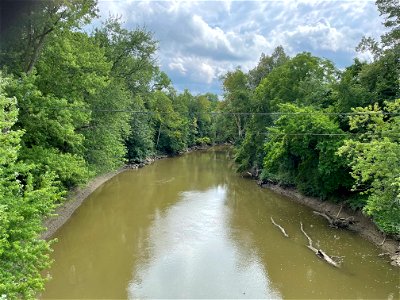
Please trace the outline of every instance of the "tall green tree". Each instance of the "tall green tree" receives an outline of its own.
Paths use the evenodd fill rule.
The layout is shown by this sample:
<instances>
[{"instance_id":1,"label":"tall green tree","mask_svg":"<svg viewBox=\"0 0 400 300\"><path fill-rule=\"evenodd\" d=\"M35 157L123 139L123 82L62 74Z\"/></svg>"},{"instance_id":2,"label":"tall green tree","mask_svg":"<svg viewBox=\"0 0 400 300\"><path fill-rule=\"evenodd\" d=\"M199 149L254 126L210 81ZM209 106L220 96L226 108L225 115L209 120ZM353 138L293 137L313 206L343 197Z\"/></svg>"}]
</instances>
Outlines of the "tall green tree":
<instances>
[{"instance_id":1,"label":"tall green tree","mask_svg":"<svg viewBox=\"0 0 400 300\"><path fill-rule=\"evenodd\" d=\"M282 46L276 47L271 55L266 55L262 53L258 63L254 69L250 70L248 74L249 78L249 83L251 88L254 89L259 85L263 78L267 77L268 74L272 72L273 69L282 65L289 60L289 56L287 56Z\"/></svg>"},{"instance_id":2,"label":"tall green tree","mask_svg":"<svg viewBox=\"0 0 400 300\"><path fill-rule=\"evenodd\" d=\"M250 92L247 75L241 70L238 67L235 71L231 72L227 72L223 77L224 101L225 99L226 104L223 111L229 114L228 119L233 123L231 126L236 129L236 140L240 141L244 137L245 129L249 117L240 113L247 112L250 102Z\"/></svg>"},{"instance_id":3,"label":"tall green tree","mask_svg":"<svg viewBox=\"0 0 400 300\"><path fill-rule=\"evenodd\" d=\"M12 129L17 119L18 111L16 98L7 96L5 89L11 80L0 74L0 294L8 299L27 298L32 298L36 297L36 292L43 289L45 280L41 275L41 271L48 267L50 261L48 255L50 251L48 242L37 238L42 230L42 218L50 213L54 208L54 204L61 196L59 189L54 184L54 175L50 172L43 172L38 178L30 173L35 169L35 165L25 163L18 160L20 148L21 137L25 131Z\"/></svg>"},{"instance_id":4,"label":"tall green tree","mask_svg":"<svg viewBox=\"0 0 400 300\"><path fill-rule=\"evenodd\" d=\"M362 211L371 216L380 229L387 233L400 234L400 118L400 98L393 102L385 102L385 106L381 108L376 104L363 108L359 107L352 110L356 113L360 113L350 117L350 129L355 131L359 134L357 138L347 139L342 147L339 148L338 152L341 156L350 159L351 175L355 180L354 189L360 191L367 199L366 204Z\"/></svg>"},{"instance_id":5,"label":"tall green tree","mask_svg":"<svg viewBox=\"0 0 400 300\"><path fill-rule=\"evenodd\" d=\"M243 141L237 149L235 156L239 171L243 171L252 169L253 173L258 174L263 164L264 151L263 146L265 139L265 128L272 125L273 119L268 113L279 111L279 105L283 103L294 103L300 106L309 105L322 108L327 107L331 104L333 100L331 95L333 86L337 79L337 71L330 61L318 58L308 53L303 53L296 55L293 59L288 59L278 47L274 56L270 60L272 61L268 68L269 72L261 81L253 93L247 109L254 113L249 120L246 130L246 135Z\"/></svg>"},{"instance_id":6,"label":"tall green tree","mask_svg":"<svg viewBox=\"0 0 400 300\"><path fill-rule=\"evenodd\" d=\"M37 76L30 74L12 82L7 88L8 94L13 95L18 101L18 105L20 110L18 120L13 127L17 130L24 130L25 132L21 139L20 158L35 165L35 170L34 174L39 177L42 174L48 171L54 172L63 185L68 188L85 181L90 175L87 164L83 157L83 146L84 136L76 131L79 112L81 108L80 104L69 104L67 99L63 98L59 98L53 95L45 95L37 88ZM79 111L76 115L75 107ZM58 109L66 107L71 109Z\"/></svg>"},{"instance_id":7,"label":"tall green tree","mask_svg":"<svg viewBox=\"0 0 400 300\"><path fill-rule=\"evenodd\" d=\"M325 198L342 189L345 190L351 187L352 182L348 172L346 162L336 154L337 149L343 145L344 133L334 121L329 118L324 112L311 107L299 107L293 104L281 104L280 109L282 114L268 130L268 136L265 147L264 170L261 178L288 185L293 185L306 194Z\"/></svg>"}]
</instances>

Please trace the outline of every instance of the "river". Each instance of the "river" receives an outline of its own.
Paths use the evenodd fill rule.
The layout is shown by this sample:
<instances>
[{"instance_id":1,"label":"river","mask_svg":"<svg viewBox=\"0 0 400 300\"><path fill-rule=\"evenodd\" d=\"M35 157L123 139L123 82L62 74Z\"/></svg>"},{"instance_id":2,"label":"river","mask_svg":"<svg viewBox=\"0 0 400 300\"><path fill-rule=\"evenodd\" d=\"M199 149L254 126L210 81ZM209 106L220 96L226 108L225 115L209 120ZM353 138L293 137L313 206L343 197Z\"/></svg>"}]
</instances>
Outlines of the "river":
<instances>
[{"instance_id":1,"label":"river","mask_svg":"<svg viewBox=\"0 0 400 300\"><path fill-rule=\"evenodd\" d=\"M266 189L259 188L255 182L241 177L235 173L230 152L219 148L206 151L194 152L180 157L164 159L138 170L128 170L114 177L91 194L55 236L59 241L53 245L54 264L48 272L52 276L40 298L114 298L308 298L360 298L399 299L399 270L389 265L385 258L378 257L380 250L372 244L353 233L329 228L323 218L313 215L311 209ZM317 245L330 255L343 257L342 267L337 269L321 260L306 247L307 240L300 230L300 222L304 223L304 229ZM286 238L271 222L271 217L286 229L290 238Z\"/></svg>"}]
</instances>

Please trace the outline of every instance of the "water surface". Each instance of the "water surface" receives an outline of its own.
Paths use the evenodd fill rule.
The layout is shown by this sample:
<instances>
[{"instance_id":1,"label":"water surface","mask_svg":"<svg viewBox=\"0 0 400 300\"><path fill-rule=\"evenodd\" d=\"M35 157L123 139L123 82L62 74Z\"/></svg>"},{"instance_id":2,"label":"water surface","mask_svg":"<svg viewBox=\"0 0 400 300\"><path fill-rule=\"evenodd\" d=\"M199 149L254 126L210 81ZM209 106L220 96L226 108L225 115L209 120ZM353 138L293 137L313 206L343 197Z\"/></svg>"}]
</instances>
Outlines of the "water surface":
<instances>
[{"instance_id":1,"label":"water surface","mask_svg":"<svg viewBox=\"0 0 400 300\"><path fill-rule=\"evenodd\" d=\"M268 190L259 188L253 181L242 178L235 172L229 152L219 148L207 151L191 153L180 157L162 160L142 169L123 172L104 184L93 193L57 233L58 242L54 246L53 258L55 262L49 272L53 279L47 283L43 298L235 298L359 298L399 299L399 272L384 259L378 256L380 250L354 233L328 228L324 219L312 214L312 210ZM313 240L330 255L343 256L343 268L337 269L320 260L306 247L307 241L300 231L300 220ZM271 222L270 216L286 229L290 237L286 238Z\"/></svg>"}]
</instances>

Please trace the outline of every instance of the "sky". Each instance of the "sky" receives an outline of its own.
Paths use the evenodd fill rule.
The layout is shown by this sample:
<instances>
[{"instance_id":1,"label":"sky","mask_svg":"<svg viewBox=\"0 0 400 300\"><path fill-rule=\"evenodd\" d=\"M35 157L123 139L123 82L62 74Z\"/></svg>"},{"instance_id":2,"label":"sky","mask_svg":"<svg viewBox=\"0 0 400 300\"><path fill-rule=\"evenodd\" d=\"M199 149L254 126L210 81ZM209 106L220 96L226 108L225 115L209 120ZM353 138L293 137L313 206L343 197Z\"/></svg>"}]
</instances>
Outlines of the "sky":
<instances>
[{"instance_id":1,"label":"sky","mask_svg":"<svg viewBox=\"0 0 400 300\"><path fill-rule=\"evenodd\" d=\"M177 1L99 0L100 15L103 20L110 16L120 16L125 28L132 29L144 27L153 33L154 38L160 43L157 57L159 66L172 80L174 87L179 91L187 89L194 94L210 92L221 95L223 92L220 77L227 72L239 67L246 72L256 66L262 53L271 54L276 46L282 45L287 53L292 56L304 51L310 52L314 55L332 60L338 68L342 69L350 65L356 56L368 60L368 55L356 53L355 48L364 35L379 37L384 31L382 20L373 1L363 0L354 1L348 0L337 1L299 0L253 1Z\"/></svg>"}]
</instances>

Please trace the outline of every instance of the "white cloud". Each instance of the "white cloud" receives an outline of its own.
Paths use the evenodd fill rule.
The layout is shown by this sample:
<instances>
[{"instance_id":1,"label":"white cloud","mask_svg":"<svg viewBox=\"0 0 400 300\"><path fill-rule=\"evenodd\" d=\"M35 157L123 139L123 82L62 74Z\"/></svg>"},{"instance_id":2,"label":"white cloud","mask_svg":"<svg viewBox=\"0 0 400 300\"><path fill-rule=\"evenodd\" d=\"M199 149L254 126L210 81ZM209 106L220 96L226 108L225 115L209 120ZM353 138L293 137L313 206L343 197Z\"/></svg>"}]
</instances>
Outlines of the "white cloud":
<instances>
[{"instance_id":1,"label":"white cloud","mask_svg":"<svg viewBox=\"0 0 400 300\"><path fill-rule=\"evenodd\" d=\"M180 72L181 74L185 75L187 71L182 62L172 62L168 64L168 66L170 70L176 70Z\"/></svg>"},{"instance_id":2,"label":"white cloud","mask_svg":"<svg viewBox=\"0 0 400 300\"><path fill-rule=\"evenodd\" d=\"M348 65L356 54L354 49L363 35L379 36L382 32L381 20L372 1L343 1L287 0L283 1L123 1L99 1L101 16L106 17L110 14L122 15L127 27L132 28L143 26L152 31L159 42L158 56L161 67L173 80L178 89L195 85L198 90L210 89L215 92L220 92L218 77L225 72L239 65L246 71L255 66L262 52L270 54L277 45L282 45L290 56L302 51L309 51L314 54L332 59L341 67Z\"/></svg>"},{"instance_id":3,"label":"white cloud","mask_svg":"<svg viewBox=\"0 0 400 300\"><path fill-rule=\"evenodd\" d=\"M351 45L349 45L349 41L345 39L345 35L336 28L331 26L326 20L321 20L314 24L298 25L293 32L287 32L288 38L296 41L301 40L307 39L311 47L315 49L319 48L325 50L329 50L336 51L340 49L345 50L350 50Z\"/></svg>"}]
</instances>

